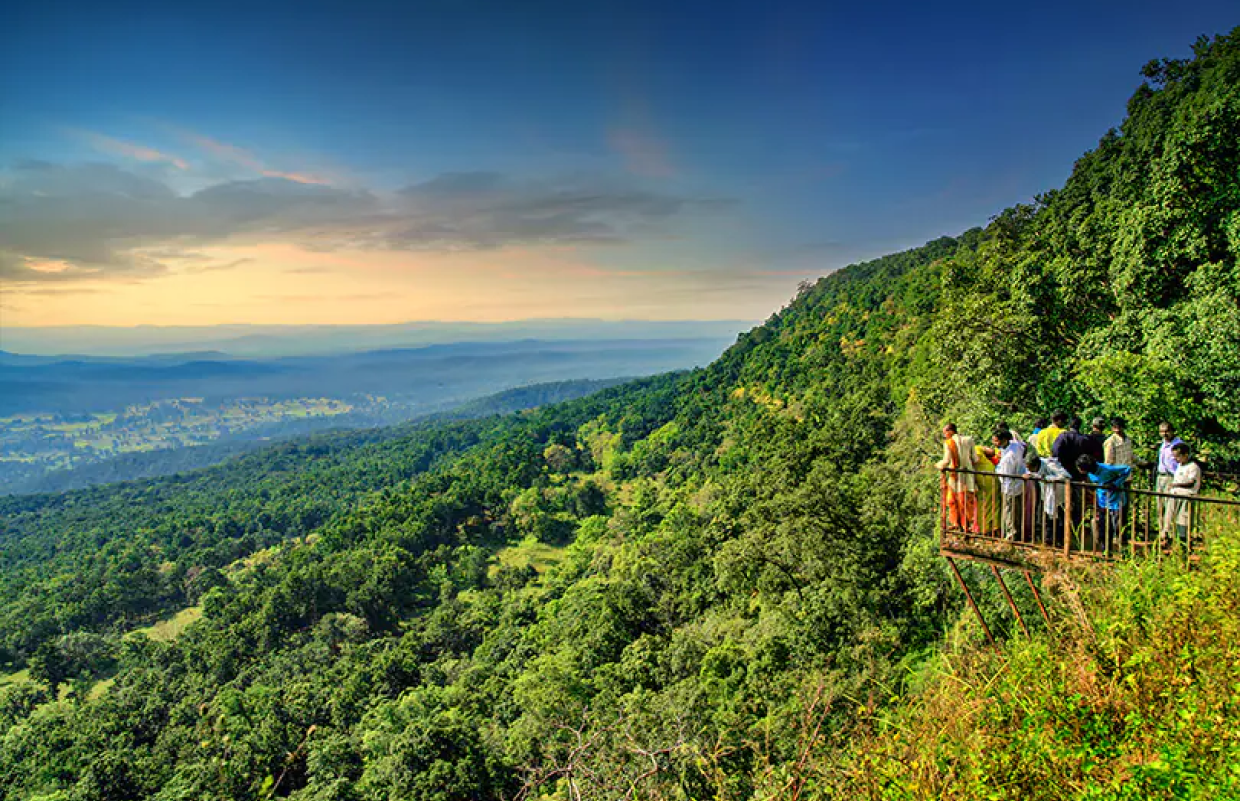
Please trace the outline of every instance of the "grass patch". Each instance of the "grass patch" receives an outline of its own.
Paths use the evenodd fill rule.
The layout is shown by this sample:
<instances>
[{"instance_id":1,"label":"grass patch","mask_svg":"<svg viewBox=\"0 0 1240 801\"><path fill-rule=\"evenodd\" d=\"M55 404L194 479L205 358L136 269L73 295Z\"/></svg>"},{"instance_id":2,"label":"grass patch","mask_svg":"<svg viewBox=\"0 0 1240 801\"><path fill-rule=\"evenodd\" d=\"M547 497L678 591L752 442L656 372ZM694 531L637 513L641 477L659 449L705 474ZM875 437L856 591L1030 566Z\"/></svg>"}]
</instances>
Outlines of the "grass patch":
<instances>
[{"instance_id":1,"label":"grass patch","mask_svg":"<svg viewBox=\"0 0 1240 801\"><path fill-rule=\"evenodd\" d=\"M114 683L115 679L113 676L94 683L87 695L88 699L95 700L103 696Z\"/></svg>"},{"instance_id":2,"label":"grass patch","mask_svg":"<svg viewBox=\"0 0 1240 801\"><path fill-rule=\"evenodd\" d=\"M518 544L500 549L495 555L496 564L490 566L489 573L493 577L498 571L500 566L515 568L533 567L540 575L563 559L566 549L550 545L534 540L525 540Z\"/></svg>"},{"instance_id":3,"label":"grass patch","mask_svg":"<svg viewBox=\"0 0 1240 801\"><path fill-rule=\"evenodd\" d=\"M153 640L165 642L174 640L190 625L202 618L202 610L200 606L192 606L181 610L171 617L160 621L150 626L132 630L131 634L141 633Z\"/></svg>"},{"instance_id":4,"label":"grass patch","mask_svg":"<svg viewBox=\"0 0 1240 801\"><path fill-rule=\"evenodd\" d=\"M30 681L29 670L27 669L20 670L8 673L0 673L0 688Z\"/></svg>"}]
</instances>

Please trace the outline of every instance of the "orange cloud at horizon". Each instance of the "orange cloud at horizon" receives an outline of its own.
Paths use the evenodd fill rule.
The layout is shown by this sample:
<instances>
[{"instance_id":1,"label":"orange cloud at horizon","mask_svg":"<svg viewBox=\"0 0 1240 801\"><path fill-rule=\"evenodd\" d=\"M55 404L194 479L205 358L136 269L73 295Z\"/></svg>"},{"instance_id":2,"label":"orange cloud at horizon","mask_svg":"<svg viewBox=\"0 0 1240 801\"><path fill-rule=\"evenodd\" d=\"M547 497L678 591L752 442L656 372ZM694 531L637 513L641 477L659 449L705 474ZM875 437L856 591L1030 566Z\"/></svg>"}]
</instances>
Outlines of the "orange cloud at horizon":
<instances>
[{"instance_id":1,"label":"orange cloud at horizon","mask_svg":"<svg viewBox=\"0 0 1240 801\"><path fill-rule=\"evenodd\" d=\"M494 322L553 317L585 317L609 319L758 319L779 306L790 294L783 281L763 280L752 275L715 276L703 273L637 269L615 270L591 262L572 247L515 247L498 250L450 253L344 250L315 252L287 242L201 248L202 257L223 266L217 269L179 269L149 280L120 283L84 279L69 286L54 285L5 288L0 296L0 326L102 325L335 324L397 323L418 320Z\"/></svg>"}]
</instances>

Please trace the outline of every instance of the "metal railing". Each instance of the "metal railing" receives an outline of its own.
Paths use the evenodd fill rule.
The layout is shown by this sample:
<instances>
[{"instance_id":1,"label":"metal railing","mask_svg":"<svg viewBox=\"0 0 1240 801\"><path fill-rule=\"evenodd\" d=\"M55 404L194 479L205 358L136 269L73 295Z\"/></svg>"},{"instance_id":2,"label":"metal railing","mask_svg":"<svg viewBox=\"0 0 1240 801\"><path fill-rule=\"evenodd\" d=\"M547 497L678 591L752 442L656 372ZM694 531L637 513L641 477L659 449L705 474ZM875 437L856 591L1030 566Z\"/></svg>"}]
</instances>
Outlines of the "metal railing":
<instances>
[{"instance_id":1,"label":"metal railing","mask_svg":"<svg viewBox=\"0 0 1240 801\"><path fill-rule=\"evenodd\" d=\"M1060 553L1066 558L1078 555L1104 559L1115 559L1149 555L1180 555L1189 559L1206 547L1208 534L1222 524L1240 526L1240 501L1223 491L1206 486L1201 494L1189 495L1134 488L1131 484L1104 486L1087 482L1051 480L1009 476L993 472L949 468L941 471L940 532L958 539L972 539ZM1004 497L1001 478L1018 480L1022 493L1014 498ZM973 492L956 489L971 475L974 485ZM1054 502L1046 500L1054 492Z\"/></svg>"}]
</instances>

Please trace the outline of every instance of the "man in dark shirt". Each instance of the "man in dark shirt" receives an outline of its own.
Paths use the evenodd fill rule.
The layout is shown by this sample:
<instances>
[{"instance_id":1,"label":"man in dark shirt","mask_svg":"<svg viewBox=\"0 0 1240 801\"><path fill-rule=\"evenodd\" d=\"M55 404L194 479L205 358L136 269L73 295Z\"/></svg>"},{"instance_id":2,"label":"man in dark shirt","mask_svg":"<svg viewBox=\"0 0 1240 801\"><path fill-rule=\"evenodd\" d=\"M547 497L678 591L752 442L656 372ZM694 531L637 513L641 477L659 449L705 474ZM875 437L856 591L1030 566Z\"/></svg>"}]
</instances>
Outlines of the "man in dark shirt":
<instances>
[{"instance_id":1,"label":"man in dark shirt","mask_svg":"<svg viewBox=\"0 0 1240 801\"><path fill-rule=\"evenodd\" d=\"M1092 450L1088 452L1098 462L1103 462L1104 449L1107 436L1106 428L1107 424L1105 419L1101 417L1094 417L1091 422L1091 430L1088 436L1092 443L1096 443L1097 449L1096 453Z\"/></svg>"},{"instance_id":2,"label":"man in dark shirt","mask_svg":"<svg viewBox=\"0 0 1240 801\"><path fill-rule=\"evenodd\" d=\"M1070 474L1073 481L1087 481L1086 476L1080 472L1077 466L1077 461L1081 455L1092 455L1098 462L1102 457L1102 441L1096 441L1081 433L1082 420L1078 417L1073 417L1068 429L1058 436L1052 448L1052 454Z\"/></svg>"}]
</instances>

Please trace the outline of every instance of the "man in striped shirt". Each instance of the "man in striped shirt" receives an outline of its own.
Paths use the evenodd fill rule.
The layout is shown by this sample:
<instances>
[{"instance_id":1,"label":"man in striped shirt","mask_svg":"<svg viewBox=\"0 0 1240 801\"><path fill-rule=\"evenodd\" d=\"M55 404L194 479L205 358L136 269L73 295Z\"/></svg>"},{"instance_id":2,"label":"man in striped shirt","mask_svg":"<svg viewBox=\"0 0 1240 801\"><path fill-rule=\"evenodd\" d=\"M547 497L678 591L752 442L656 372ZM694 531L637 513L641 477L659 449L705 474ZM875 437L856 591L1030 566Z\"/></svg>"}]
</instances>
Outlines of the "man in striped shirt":
<instances>
[{"instance_id":1,"label":"man in striped shirt","mask_svg":"<svg viewBox=\"0 0 1240 801\"><path fill-rule=\"evenodd\" d=\"M1104 442L1104 463L1134 467L1134 452L1131 438L1126 434L1126 424L1124 419L1117 416L1111 420L1112 435Z\"/></svg>"}]
</instances>

